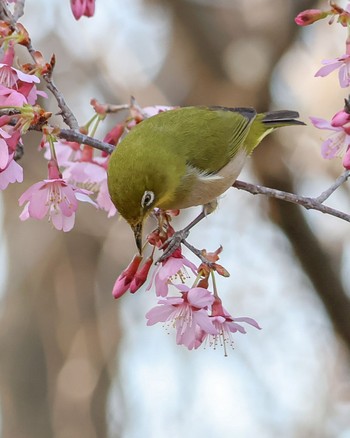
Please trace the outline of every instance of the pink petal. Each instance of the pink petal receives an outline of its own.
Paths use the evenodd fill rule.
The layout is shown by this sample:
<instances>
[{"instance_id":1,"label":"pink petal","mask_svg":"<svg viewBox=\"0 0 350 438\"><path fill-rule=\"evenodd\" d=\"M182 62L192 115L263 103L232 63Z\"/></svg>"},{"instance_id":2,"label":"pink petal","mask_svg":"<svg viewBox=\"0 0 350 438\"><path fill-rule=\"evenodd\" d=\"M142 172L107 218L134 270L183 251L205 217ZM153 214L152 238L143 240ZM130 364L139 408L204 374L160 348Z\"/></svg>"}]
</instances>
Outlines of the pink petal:
<instances>
[{"instance_id":1,"label":"pink petal","mask_svg":"<svg viewBox=\"0 0 350 438\"><path fill-rule=\"evenodd\" d=\"M343 64L343 65L339 70L338 74L340 86L343 88L347 88L349 86L350 82L348 67L348 64Z\"/></svg>"},{"instance_id":2,"label":"pink petal","mask_svg":"<svg viewBox=\"0 0 350 438\"><path fill-rule=\"evenodd\" d=\"M30 187L20 196L19 200L19 204L20 206L24 204L23 203L30 200L33 194L34 193L38 190L45 186L45 182L44 181L40 181L40 182L34 184Z\"/></svg>"},{"instance_id":3,"label":"pink petal","mask_svg":"<svg viewBox=\"0 0 350 438\"><path fill-rule=\"evenodd\" d=\"M343 62L337 60L333 60L333 63L332 61L328 61L327 63L328 64L323 67L322 67L316 72L315 77L319 77L319 76L323 77L326 76L338 68L339 68L342 66ZM325 63L327 62L322 62Z\"/></svg>"},{"instance_id":4,"label":"pink petal","mask_svg":"<svg viewBox=\"0 0 350 438\"><path fill-rule=\"evenodd\" d=\"M4 168L8 165L9 159L9 155L8 146L5 140L1 138L0 139L0 169L6 169Z\"/></svg>"},{"instance_id":5,"label":"pink petal","mask_svg":"<svg viewBox=\"0 0 350 438\"><path fill-rule=\"evenodd\" d=\"M93 201L87 194L82 193L78 190L75 190L75 197L78 201L82 202L86 202L89 203L97 208L98 208L98 204Z\"/></svg>"},{"instance_id":6,"label":"pink petal","mask_svg":"<svg viewBox=\"0 0 350 438\"><path fill-rule=\"evenodd\" d=\"M62 231L67 232L69 231L73 228L75 220L75 213L73 212L70 216L66 216L62 214L63 213L56 209L52 209L50 212L50 216L53 224L56 229L59 230L64 230Z\"/></svg>"},{"instance_id":7,"label":"pink petal","mask_svg":"<svg viewBox=\"0 0 350 438\"><path fill-rule=\"evenodd\" d=\"M47 188L43 188L34 192L31 197L29 203L29 215L34 218L38 219L42 219L47 213L49 209L48 200L48 193L49 193Z\"/></svg>"},{"instance_id":8,"label":"pink petal","mask_svg":"<svg viewBox=\"0 0 350 438\"><path fill-rule=\"evenodd\" d=\"M21 166L15 161L12 159L13 155L11 156L10 157L10 161L7 167L2 171L0 171L0 190L5 190L10 183L18 182L22 182L23 180L23 170Z\"/></svg>"},{"instance_id":9,"label":"pink petal","mask_svg":"<svg viewBox=\"0 0 350 438\"><path fill-rule=\"evenodd\" d=\"M193 317L196 323L199 325L202 330L209 334L210 334L214 335L218 333L217 329L216 329L207 313L203 310L201 310L193 312Z\"/></svg>"},{"instance_id":10,"label":"pink petal","mask_svg":"<svg viewBox=\"0 0 350 438\"><path fill-rule=\"evenodd\" d=\"M188 302L193 306L199 308L203 308L211 305L214 301L214 296L206 289L198 287L189 290L188 295Z\"/></svg>"},{"instance_id":11,"label":"pink petal","mask_svg":"<svg viewBox=\"0 0 350 438\"><path fill-rule=\"evenodd\" d=\"M146 314L146 318L148 319L147 324L149 326L159 322L164 322L168 320L173 313L174 313L175 309L173 306L161 305L163 306L157 306L153 308L148 312Z\"/></svg>"},{"instance_id":12,"label":"pink petal","mask_svg":"<svg viewBox=\"0 0 350 438\"><path fill-rule=\"evenodd\" d=\"M237 322L244 322L251 325L260 330L261 330L261 328L257 322L252 318L248 317L237 317L239 318L234 318L234 321Z\"/></svg>"},{"instance_id":13,"label":"pink petal","mask_svg":"<svg viewBox=\"0 0 350 438\"><path fill-rule=\"evenodd\" d=\"M336 127L330 124L332 123L322 118L314 117L309 117L311 121L314 126L320 129L325 129L329 130L338 131L342 129L340 127Z\"/></svg>"},{"instance_id":14,"label":"pink petal","mask_svg":"<svg viewBox=\"0 0 350 438\"><path fill-rule=\"evenodd\" d=\"M58 204L57 205L60 209L62 211L63 215L69 217L74 214L77 209L78 205L78 201L77 200L74 192L71 186L67 184L66 188L65 186L61 186L61 191L62 201Z\"/></svg>"},{"instance_id":15,"label":"pink petal","mask_svg":"<svg viewBox=\"0 0 350 438\"><path fill-rule=\"evenodd\" d=\"M323 142L321 149L321 154L323 158L327 159L331 159L337 156L341 155L348 146L349 145L350 137L346 135L344 131L343 132L339 132L333 135Z\"/></svg>"},{"instance_id":16,"label":"pink petal","mask_svg":"<svg viewBox=\"0 0 350 438\"><path fill-rule=\"evenodd\" d=\"M29 212L28 209L29 203L27 203L24 207L19 217L20 219L20 220L24 221L30 218Z\"/></svg>"},{"instance_id":17,"label":"pink petal","mask_svg":"<svg viewBox=\"0 0 350 438\"><path fill-rule=\"evenodd\" d=\"M12 71L13 70L17 73L18 79L22 81L22 82L35 83L40 83L40 79L37 76L33 75L27 74L19 70L12 67ZM0 69L2 65L3 67L3 64L0 64Z\"/></svg>"}]
</instances>

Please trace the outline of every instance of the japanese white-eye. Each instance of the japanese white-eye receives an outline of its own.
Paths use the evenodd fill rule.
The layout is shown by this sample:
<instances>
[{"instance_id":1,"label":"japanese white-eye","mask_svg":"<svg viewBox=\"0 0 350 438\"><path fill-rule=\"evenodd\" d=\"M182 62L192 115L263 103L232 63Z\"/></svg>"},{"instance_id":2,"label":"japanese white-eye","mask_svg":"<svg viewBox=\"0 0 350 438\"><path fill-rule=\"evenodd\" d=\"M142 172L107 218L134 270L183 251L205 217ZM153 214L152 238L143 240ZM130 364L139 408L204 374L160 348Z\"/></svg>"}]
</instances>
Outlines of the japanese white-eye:
<instances>
[{"instance_id":1,"label":"japanese white-eye","mask_svg":"<svg viewBox=\"0 0 350 438\"><path fill-rule=\"evenodd\" d=\"M141 254L142 244L142 229L144 221L152 210L156 207L166 210L179 209L200 205L211 204L235 182L247 158L264 137L279 127L291 125L303 125L302 121L294 120L300 115L294 111L276 111L258 114L251 108L228 108L216 107L185 107L163 112L144 120L132 129L117 146L110 158L108 172L108 184L110 196L118 211L126 220L133 229L137 246Z\"/></svg>"}]
</instances>

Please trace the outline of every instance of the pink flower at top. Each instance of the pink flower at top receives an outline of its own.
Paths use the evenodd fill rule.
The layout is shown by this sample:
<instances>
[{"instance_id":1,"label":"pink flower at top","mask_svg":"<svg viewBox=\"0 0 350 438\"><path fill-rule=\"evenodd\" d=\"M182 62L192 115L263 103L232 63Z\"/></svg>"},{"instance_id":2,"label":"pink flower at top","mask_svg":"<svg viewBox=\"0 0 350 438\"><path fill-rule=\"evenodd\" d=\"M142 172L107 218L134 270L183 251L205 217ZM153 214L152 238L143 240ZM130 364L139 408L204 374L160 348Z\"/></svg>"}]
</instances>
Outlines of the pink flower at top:
<instances>
[{"instance_id":1,"label":"pink flower at top","mask_svg":"<svg viewBox=\"0 0 350 438\"><path fill-rule=\"evenodd\" d=\"M71 8L74 16L76 20L79 20L83 15L88 17L92 17L94 15L95 9L95 0L71 0Z\"/></svg>"},{"instance_id":2,"label":"pink flower at top","mask_svg":"<svg viewBox=\"0 0 350 438\"><path fill-rule=\"evenodd\" d=\"M159 265L155 271L147 290L151 288L154 281L154 283L157 297L158 296L166 297L168 293L168 289L170 282L171 278L178 276L182 281L186 276L185 266L186 267L190 268L193 273L197 276L197 270L196 266L182 255L180 249L178 249L169 257Z\"/></svg>"},{"instance_id":3,"label":"pink flower at top","mask_svg":"<svg viewBox=\"0 0 350 438\"><path fill-rule=\"evenodd\" d=\"M342 110L335 115L330 122L324 119L315 117L309 117L314 126L320 129L330 130L334 132L322 143L321 152L323 158L328 159L333 159L331 158L347 155L350 143L350 114L349 114ZM344 167L348 168L344 162L343 163Z\"/></svg>"},{"instance_id":4,"label":"pink flower at top","mask_svg":"<svg viewBox=\"0 0 350 438\"><path fill-rule=\"evenodd\" d=\"M217 330L214 326L208 314L208 308L212 305L214 298L212 294L206 289L197 287L191 289L184 285L177 285L178 289L182 291L182 297L167 297L158 301L159 306L152 308L146 315L148 326L153 325L159 322L169 322L176 328L176 343L184 345L189 349L196 349L200 344L198 341L198 333L203 332L213 335L217 334Z\"/></svg>"},{"instance_id":5,"label":"pink flower at top","mask_svg":"<svg viewBox=\"0 0 350 438\"><path fill-rule=\"evenodd\" d=\"M217 331L214 335L203 330L197 341L200 344L209 338L209 345L214 347L214 349L219 345L223 346L226 357L227 355L226 345L233 347L234 343L232 337L232 333L241 332L239 333L245 334L246 332L245 328L239 323L247 323L260 330L261 328L254 319L247 317L243 317L233 318L223 307L220 299L216 297L212 307L212 316L210 317L213 324Z\"/></svg>"},{"instance_id":6,"label":"pink flower at top","mask_svg":"<svg viewBox=\"0 0 350 438\"><path fill-rule=\"evenodd\" d=\"M38 182L33 185L23 193L19 199L19 205L26 204L20 216L20 220L26 220L31 217L37 219L42 219L48 214L51 221L56 229L65 231L69 231L74 227L75 215L78 205L78 200L96 205L89 197L90 192L86 190L80 189L68 183L61 178L57 167L51 163L54 161L49 162L49 179Z\"/></svg>"}]
</instances>

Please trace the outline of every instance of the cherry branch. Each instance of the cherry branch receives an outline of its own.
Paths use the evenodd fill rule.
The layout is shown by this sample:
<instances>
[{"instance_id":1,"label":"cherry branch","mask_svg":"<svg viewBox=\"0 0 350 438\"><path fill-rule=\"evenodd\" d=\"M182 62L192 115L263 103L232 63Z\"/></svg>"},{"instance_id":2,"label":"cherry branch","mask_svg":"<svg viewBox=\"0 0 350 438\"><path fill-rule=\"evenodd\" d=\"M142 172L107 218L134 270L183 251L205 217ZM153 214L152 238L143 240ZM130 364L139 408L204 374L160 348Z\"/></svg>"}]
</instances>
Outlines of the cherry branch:
<instances>
[{"instance_id":1,"label":"cherry branch","mask_svg":"<svg viewBox=\"0 0 350 438\"><path fill-rule=\"evenodd\" d=\"M345 182L347 181L347 180L350 176L350 171L346 170L343 174L339 176L333 184L326 190L319 195L315 200L321 204L332 195L337 188Z\"/></svg>"},{"instance_id":2,"label":"cherry branch","mask_svg":"<svg viewBox=\"0 0 350 438\"><path fill-rule=\"evenodd\" d=\"M345 213L330 207L323 205L319 200L326 199L349 177L349 173L345 178L346 171L331 187L316 198L306 197L262 186L252 184L237 180L232 186L238 189L246 191L254 195L260 194L296 204L297 204L309 210L311 209L319 211L325 214L331 215L346 221L350 223L350 214ZM342 182L338 183L340 179Z\"/></svg>"},{"instance_id":3,"label":"cherry branch","mask_svg":"<svg viewBox=\"0 0 350 438\"><path fill-rule=\"evenodd\" d=\"M83 134L79 132L72 130L61 129L59 133L58 132L58 137L69 141L73 141L81 144L85 144L104 152L111 154L115 147L110 144Z\"/></svg>"}]
</instances>

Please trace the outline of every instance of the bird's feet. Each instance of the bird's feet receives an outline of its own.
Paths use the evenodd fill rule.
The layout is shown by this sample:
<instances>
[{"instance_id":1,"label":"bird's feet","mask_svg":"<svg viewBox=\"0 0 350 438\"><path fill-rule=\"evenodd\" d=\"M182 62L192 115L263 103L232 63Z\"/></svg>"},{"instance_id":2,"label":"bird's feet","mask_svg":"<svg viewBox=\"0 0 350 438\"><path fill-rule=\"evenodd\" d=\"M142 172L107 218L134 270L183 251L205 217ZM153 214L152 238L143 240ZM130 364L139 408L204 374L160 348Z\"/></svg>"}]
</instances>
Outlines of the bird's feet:
<instances>
[{"instance_id":1,"label":"bird's feet","mask_svg":"<svg viewBox=\"0 0 350 438\"><path fill-rule=\"evenodd\" d=\"M171 256L180 246L186 239L188 236L190 231L187 227L182 230L177 231L169 238L165 241L161 248L162 250L163 248L163 253L161 257L157 260L156 264L163 262L165 260Z\"/></svg>"}]
</instances>

